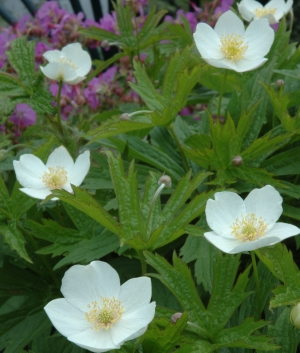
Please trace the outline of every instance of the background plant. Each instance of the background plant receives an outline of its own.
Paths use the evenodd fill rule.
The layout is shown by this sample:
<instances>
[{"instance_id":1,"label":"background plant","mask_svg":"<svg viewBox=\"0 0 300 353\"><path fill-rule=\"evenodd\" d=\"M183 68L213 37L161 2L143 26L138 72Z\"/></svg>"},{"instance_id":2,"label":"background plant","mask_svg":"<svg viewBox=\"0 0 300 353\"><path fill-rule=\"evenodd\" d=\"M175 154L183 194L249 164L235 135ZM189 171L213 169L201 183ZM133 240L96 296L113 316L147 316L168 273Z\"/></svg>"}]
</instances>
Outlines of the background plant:
<instances>
[{"instance_id":1,"label":"background plant","mask_svg":"<svg viewBox=\"0 0 300 353\"><path fill-rule=\"evenodd\" d=\"M120 352L231 352L242 353L258 351L296 352L299 339L298 331L290 323L290 308L299 301L298 236L277 245L257 250L261 294L257 293L249 254L224 255L205 240L203 233L208 230L204 213L206 202L216 191L233 190L244 196L254 188L272 184L284 197L282 221L299 226L299 125L299 48L290 41L290 31L284 18L280 23L267 62L256 70L240 74L229 70L223 86L225 71L207 65L200 57L193 42L191 24L184 16L163 21L166 11L135 8L133 3L118 1L109 23L118 25L113 32L101 24L75 31L74 40L90 46L114 47L117 51L109 60L94 60L94 67L86 81L75 87L63 86L61 110L66 119L60 131L57 124L55 98L57 87L46 82L37 65L43 63L37 53L38 43L21 36L10 43L0 75L2 130L0 141L2 152L0 187L0 349L7 353L32 352L85 352L54 331L42 308L51 300L62 296L59 291L62 276L71 264L87 264L96 259L107 262L117 270L122 282L146 273L152 278L153 300L157 302L156 315L144 336L123 345ZM53 148L64 144L75 160L79 151L90 149L92 166L82 186L71 194L63 190L54 190L53 195L60 201L39 202L20 192L11 163L25 153L32 153L45 162ZM18 104L28 104L37 114L37 122L31 126L19 127L9 120ZM80 16L69 15L57 27L57 37L53 36L48 44L50 49L65 46L63 28L71 22L81 28ZM152 200L163 174L171 176L172 188L164 188L152 207ZM171 314L185 312L175 325L170 322ZM8 29L5 35L12 39L14 29ZM223 96L220 115L218 109L219 95ZM45 40L48 29L40 35ZM38 15L34 23L39 28ZM258 299L263 311L258 310Z\"/></svg>"}]
</instances>

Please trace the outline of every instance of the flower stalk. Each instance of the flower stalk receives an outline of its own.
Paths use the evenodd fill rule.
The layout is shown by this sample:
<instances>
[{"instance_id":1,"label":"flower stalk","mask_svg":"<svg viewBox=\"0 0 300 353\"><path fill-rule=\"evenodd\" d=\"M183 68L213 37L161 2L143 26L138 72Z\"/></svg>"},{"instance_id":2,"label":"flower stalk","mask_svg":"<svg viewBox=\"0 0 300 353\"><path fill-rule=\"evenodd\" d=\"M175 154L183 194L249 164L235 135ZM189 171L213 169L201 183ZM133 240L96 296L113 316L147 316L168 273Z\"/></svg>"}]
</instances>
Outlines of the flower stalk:
<instances>
[{"instance_id":1,"label":"flower stalk","mask_svg":"<svg viewBox=\"0 0 300 353\"><path fill-rule=\"evenodd\" d=\"M59 129L62 135L64 134L63 131L61 115L61 94L63 81L61 79L59 82L59 86L57 98L57 121Z\"/></svg>"},{"instance_id":2,"label":"flower stalk","mask_svg":"<svg viewBox=\"0 0 300 353\"><path fill-rule=\"evenodd\" d=\"M256 288L257 294L256 292L257 302L257 312L256 319L259 320L260 320L261 316L261 309L262 311L261 304L261 291L259 279L257 267L255 253L254 251L251 251L251 257L253 269L254 276L255 278Z\"/></svg>"}]
</instances>

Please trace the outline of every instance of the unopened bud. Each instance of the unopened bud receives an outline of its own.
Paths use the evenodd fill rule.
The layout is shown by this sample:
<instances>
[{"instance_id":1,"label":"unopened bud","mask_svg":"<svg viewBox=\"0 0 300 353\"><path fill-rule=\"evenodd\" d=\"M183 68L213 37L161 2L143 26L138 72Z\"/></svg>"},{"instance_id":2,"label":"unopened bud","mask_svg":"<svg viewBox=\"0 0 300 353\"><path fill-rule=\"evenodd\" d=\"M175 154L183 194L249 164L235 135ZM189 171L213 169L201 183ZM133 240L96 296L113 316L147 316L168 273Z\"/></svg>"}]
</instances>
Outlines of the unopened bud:
<instances>
[{"instance_id":1,"label":"unopened bud","mask_svg":"<svg viewBox=\"0 0 300 353\"><path fill-rule=\"evenodd\" d=\"M7 158L7 151L3 149L1 149L0 152L0 162L2 162L6 160Z\"/></svg>"},{"instance_id":2,"label":"unopened bud","mask_svg":"<svg viewBox=\"0 0 300 353\"><path fill-rule=\"evenodd\" d=\"M241 156L237 155L238 156L234 156L232 160L232 164L235 166L241 166L243 162L243 160Z\"/></svg>"},{"instance_id":3,"label":"unopened bud","mask_svg":"<svg viewBox=\"0 0 300 353\"><path fill-rule=\"evenodd\" d=\"M280 79L278 79L275 84L276 84L277 87L280 87L285 85L285 84L284 80Z\"/></svg>"},{"instance_id":4,"label":"unopened bud","mask_svg":"<svg viewBox=\"0 0 300 353\"><path fill-rule=\"evenodd\" d=\"M172 182L171 178L167 175L164 175L159 179L158 184L160 186L163 184L166 186L164 187L171 188L172 184Z\"/></svg>"},{"instance_id":5,"label":"unopened bud","mask_svg":"<svg viewBox=\"0 0 300 353\"><path fill-rule=\"evenodd\" d=\"M121 114L119 119L120 121L131 120L129 118L129 114L127 113L122 113L124 114Z\"/></svg>"},{"instance_id":6,"label":"unopened bud","mask_svg":"<svg viewBox=\"0 0 300 353\"><path fill-rule=\"evenodd\" d=\"M182 314L183 313L177 312L179 313L176 313L171 316L171 320L170 320L174 325L177 321L177 320L181 318Z\"/></svg>"},{"instance_id":7,"label":"unopened bud","mask_svg":"<svg viewBox=\"0 0 300 353\"><path fill-rule=\"evenodd\" d=\"M300 329L300 303L297 303L292 309L290 315L290 320L293 325L297 328Z\"/></svg>"},{"instance_id":8,"label":"unopened bud","mask_svg":"<svg viewBox=\"0 0 300 353\"><path fill-rule=\"evenodd\" d=\"M110 46L109 42L107 40L103 40L101 43L101 47L105 49L108 49Z\"/></svg>"}]
</instances>

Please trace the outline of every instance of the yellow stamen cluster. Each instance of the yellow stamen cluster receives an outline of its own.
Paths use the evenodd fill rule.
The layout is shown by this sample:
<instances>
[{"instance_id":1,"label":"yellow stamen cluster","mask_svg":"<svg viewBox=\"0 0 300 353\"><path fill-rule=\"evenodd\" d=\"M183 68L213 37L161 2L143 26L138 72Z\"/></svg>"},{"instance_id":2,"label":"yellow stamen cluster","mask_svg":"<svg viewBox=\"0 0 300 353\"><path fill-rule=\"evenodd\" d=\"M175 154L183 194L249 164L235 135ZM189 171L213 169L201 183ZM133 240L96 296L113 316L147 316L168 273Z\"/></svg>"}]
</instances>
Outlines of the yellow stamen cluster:
<instances>
[{"instance_id":1,"label":"yellow stamen cluster","mask_svg":"<svg viewBox=\"0 0 300 353\"><path fill-rule=\"evenodd\" d=\"M254 10L254 14L259 18L263 17L264 16L269 14L273 15L275 14L277 9L275 8L259 8Z\"/></svg>"},{"instance_id":2,"label":"yellow stamen cluster","mask_svg":"<svg viewBox=\"0 0 300 353\"><path fill-rule=\"evenodd\" d=\"M62 57L61 57L56 60L62 63L65 63L72 67L74 69L78 69L78 68L73 62L70 58Z\"/></svg>"},{"instance_id":3,"label":"yellow stamen cluster","mask_svg":"<svg viewBox=\"0 0 300 353\"><path fill-rule=\"evenodd\" d=\"M88 307L90 309L89 312L85 313L85 319L92 324L92 329L97 331L103 329L108 330L115 323L120 320L124 312L124 308L121 304L121 301L117 300L113 297L111 298L102 298L102 306L100 307L97 301L92 302Z\"/></svg>"},{"instance_id":4,"label":"yellow stamen cluster","mask_svg":"<svg viewBox=\"0 0 300 353\"><path fill-rule=\"evenodd\" d=\"M48 167L48 172L46 171L42 176L42 180L46 186L50 188L51 190L54 189L60 189L66 182L68 178L67 177L67 171L62 167Z\"/></svg>"},{"instance_id":5,"label":"yellow stamen cluster","mask_svg":"<svg viewBox=\"0 0 300 353\"><path fill-rule=\"evenodd\" d=\"M220 39L221 45L220 50L224 55L225 57L234 61L238 60L243 59L245 53L248 48L248 45L244 42L244 38L240 35L229 34L225 36L222 36Z\"/></svg>"},{"instance_id":6,"label":"yellow stamen cluster","mask_svg":"<svg viewBox=\"0 0 300 353\"><path fill-rule=\"evenodd\" d=\"M268 222L267 224L261 217L258 218L255 214L251 213L236 219L236 221L229 227L232 229L231 234L235 236L238 240L243 241L253 241L263 236L268 226Z\"/></svg>"}]
</instances>

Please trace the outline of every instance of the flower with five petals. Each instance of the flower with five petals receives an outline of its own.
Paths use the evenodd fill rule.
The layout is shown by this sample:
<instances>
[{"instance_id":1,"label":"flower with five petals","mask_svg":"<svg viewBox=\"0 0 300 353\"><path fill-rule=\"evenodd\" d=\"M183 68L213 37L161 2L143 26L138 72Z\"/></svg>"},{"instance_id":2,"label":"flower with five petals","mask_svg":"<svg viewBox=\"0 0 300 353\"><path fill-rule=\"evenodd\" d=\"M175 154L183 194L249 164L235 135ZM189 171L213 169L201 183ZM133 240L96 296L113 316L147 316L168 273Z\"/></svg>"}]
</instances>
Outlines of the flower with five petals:
<instances>
[{"instance_id":1,"label":"flower with five petals","mask_svg":"<svg viewBox=\"0 0 300 353\"><path fill-rule=\"evenodd\" d=\"M275 244L289 237L294 236L300 233L300 229L296 226L285 223L277 222L282 212L282 198L276 189L269 185L259 189L255 189L251 191L244 201L237 193L224 191L215 194L215 200L208 200L206 207L206 216L207 222L212 231L204 233L205 238L215 246L224 252L234 254L245 251L251 251L263 247Z\"/></svg>"},{"instance_id":2,"label":"flower with five petals","mask_svg":"<svg viewBox=\"0 0 300 353\"><path fill-rule=\"evenodd\" d=\"M53 80L66 82L67 84L74 85L84 80L91 68L92 64L90 56L87 52L83 50L80 43L73 43L63 47L61 51L57 50L52 50L46 51L43 55L49 63L45 67L39 66L44 75Z\"/></svg>"},{"instance_id":3,"label":"flower with five petals","mask_svg":"<svg viewBox=\"0 0 300 353\"><path fill-rule=\"evenodd\" d=\"M288 0L286 3L285 0L271 0L264 6L257 1L253 0L243 0L237 4L239 12L244 19L249 22L253 20L256 20L260 18L267 18L270 24L274 24L278 22L283 16L289 12L293 4L293 0Z\"/></svg>"},{"instance_id":4,"label":"flower with five petals","mask_svg":"<svg viewBox=\"0 0 300 353\"><path fill-rule=\"evenodd\" d=\"M140 336L145 332L155 313L155 302L149 303L151 298L151 280L146 277L132 278L120 286L120 280L118 274L109 264L99 261L93 261L88 266L76 265L71 267L65 274L62 280L61 291L65 298L52 300L44 309L57 330L70 341L93 352L105 352L110 350L119 349L124 342Z\"/></svg>"},{"instance_id":5,"label":"flower with five petals","mask_svg":"<svg viewBox=\"0 0 300 353\"><path fill-rule=\"evenodd\" d=\"M51 190L56 189L63 189L73 194L71 184L78 186L81 184L89 170L90 166L90 152L86 151L80 155L75 162L75 163L67 150L64 146L60 146L53 151L49 156L46 165L37 157L31 154L22 154L19 161L13 161L13 163L17 179L22 186L21 191L34 198L40 199L44 199L51 194Z\"/></svg>"},{"instance_id":6,"label":"flower with five petals","mask_svg":"<svg viewBox=\"0 0 300 353\"><path fill-rule=\"evenodd\" d=\"M268 20L264 18L251 22L246 31L243 23L232 11L228 11L221 15L213 30L207 23L199 23L194 34L194 38L196 46L202 57L207 63L215 67L230 69L239 72L249 71L257 68L264 64L267 60L264 56L268 53L274 40L274 31L269 25Z\"/></svg>"}]
</instances>

